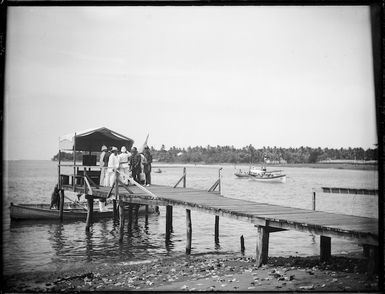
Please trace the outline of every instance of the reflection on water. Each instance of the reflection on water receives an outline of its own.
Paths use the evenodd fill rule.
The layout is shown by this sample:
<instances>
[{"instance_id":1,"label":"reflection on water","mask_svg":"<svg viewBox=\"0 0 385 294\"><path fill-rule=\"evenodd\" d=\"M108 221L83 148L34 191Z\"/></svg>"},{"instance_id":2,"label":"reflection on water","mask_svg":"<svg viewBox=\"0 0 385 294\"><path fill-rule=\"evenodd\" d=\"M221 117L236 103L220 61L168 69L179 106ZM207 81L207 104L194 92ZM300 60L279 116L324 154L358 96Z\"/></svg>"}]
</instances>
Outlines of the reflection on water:
<instances>
[{"instance_id":1,"label":"reflection on water","mask_svg":"<svg viewBox=\"0 0 385 294\"><path fill-rule=\"evenodd\" d=\"M88 262L103 263L107 261L120 262L129 262L153 259L162 256L178 255L185 252L186 227L185 220L185 209L173 207L173 230L167 239L165 228L165 208L160 207L160 213L147 216L132 214L126 221L121 241L120 234L119 220L105 219L94 223L88 232L85 231L85 223L81 221L60 223L56 221L37 222L9 222L9 203L48 203L51 191L56 181L56 164L52 162L32 162L9 164L9 178L5 180L7 193L4 202L3 213L4 273L26 272L41 270L69 269ZM229 197L309 209L312 207L312 189L324 186L337 186L357 188L377 188L377 172L371 171L327 170L303 168L285 168L287 184L262 183L244 179L238 179L233 176L233 167L224 167L222 175L222 194ZM228 252L240 252L240 236L244 235L245 255L255 255L256 228L252 224L220 217L219 238L216 243L214 234L215 216L199 212L192 211L192 253L213 252L221 253ZM274 256L307 255L319 255L319 236L293 231L283 231L270 234L269 254ZM377 213L377 199L370 195L360 196L325 194L317 195L317 210L376 217ZM217 168L187 168L187 187L207 189L216 181L218 174ZM153 174L153 182L173 186L182 174L182 168L164 169L163 174ZM363 250L354 243L332 237L332 254ZM22 173L16 173L21 167Z\"/></svg>"},{"instance_id":2,"label":"reflection on water","mask_svg":"<svg viewBox=\"0 0 385 294\"><path fill-rule=\"evenodd\" d=\"M57 224L51 224L48 230L48 240L50 241L51 245L55 252L55 256L60 256L64 247L64 243L63 236L64 225L59 223Z\"/></svg>"}]
</instances>

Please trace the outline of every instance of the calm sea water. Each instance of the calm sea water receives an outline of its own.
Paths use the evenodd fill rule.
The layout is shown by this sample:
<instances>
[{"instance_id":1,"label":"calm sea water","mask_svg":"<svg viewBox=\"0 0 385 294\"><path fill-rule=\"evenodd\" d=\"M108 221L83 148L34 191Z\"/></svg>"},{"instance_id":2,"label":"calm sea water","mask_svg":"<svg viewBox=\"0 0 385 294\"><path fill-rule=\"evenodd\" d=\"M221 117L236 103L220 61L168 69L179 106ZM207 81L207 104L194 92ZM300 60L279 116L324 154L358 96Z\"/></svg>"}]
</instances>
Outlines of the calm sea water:
<instances>
[{"instance_id":1,"label":"calm sea water","mask_svg":"<svg viewBox=\"0 0 385 294\"><path fill-rule=\"evenodd\" d=\"M126 227L123 242L119 244L119 228L117 223L112 220L103 220L95 223L89 233L85 233L85 221L60 224L58 220L47 223L19 222L11 222L9 215L9 203L49 203L50 195L57 180L57 163L49 161L5 161L5 182L3 204L3 267L6 274L44 270L64 269L83 265L90 262L101 264L108 261L120 263L134 262L154 259L163 256L175 256L185 253L185 210L174 207L173 231L170 243L165 244L165 210L161 206L160 215L150 215L146 226L143 216L139 217L138 225L129 232ZM377 189L377 171L368 171L333 169L285 168L287 183L262 183L247 179L234 178L234 166L224 166L222 173L222 194L228 197L308 209L312 209L312 190L325 186ZM214 216L192 211L193 240L192 245L192 253L214 252L239 254L240 250L240 235L245 237L246 256L253 256L255 252L256 228L251 224L220 217L220 245L214 245ZM317 193L317 210L378 218L378 198L374 196ZM319 237L306 233L291 231L286 231L270 234L269 256L303 256L319 254ZM187 167L187 187L208 189L218 178L218 166L200 167ZM182 167L162 168L162 174L153 173L153 183L158 184L174 185L182 175ZM359 252L363 249L352 242L334 238L332 242L332 255L351 252ZM74 194L65 194L73 199Z\"/></svg>"}]
</instances>

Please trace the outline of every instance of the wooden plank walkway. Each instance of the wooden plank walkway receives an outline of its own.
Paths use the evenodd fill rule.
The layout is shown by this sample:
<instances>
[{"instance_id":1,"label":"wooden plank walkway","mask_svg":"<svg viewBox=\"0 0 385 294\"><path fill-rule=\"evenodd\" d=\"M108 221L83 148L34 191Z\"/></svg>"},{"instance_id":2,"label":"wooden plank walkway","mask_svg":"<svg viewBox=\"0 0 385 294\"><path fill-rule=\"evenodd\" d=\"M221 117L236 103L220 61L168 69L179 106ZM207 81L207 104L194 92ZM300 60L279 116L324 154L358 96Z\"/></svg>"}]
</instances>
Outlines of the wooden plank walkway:
<instances>
[{"instance_id":1,"label":"wooden plank walkway","mask_svg":"<svg viewBox=\"0 0 385 294\"><path fill-rule=\"evenodd\" d=\"M120 185L118 195L121 205L133 204L164 206L168 207L166 214L166 226L172 227L172 206L182 207L186 209L186 221L190 227L190 231L186 241L191 245L191 225L190 210L199 211L215 215L217 220L218 215L252 223L257 227L258 234L256 250L257 254L257 262L261 264L267 262L269 233L284 230L293 230L312 233L321 236L321 245L320 252L321 260L326 260L331 256L330 237L342 238L354 241L374 250L378 247L378 219L318 211L250 201L221 196L219 192L210 192L203 190L155 185L145 188L156 196L156 198L149 195L134 185L128 187L133 193L129 192ZM92 188L92 197L98 197L105 198L112 188L106 187ZM84 187L76 187L75 191L83 193ZM62 187L66 190L73 190L70 186ZM191 247L186 248L186 252L191 251ZM123 224L125 219L121 219Z\"/></svg>"},{"instance_id":2,"label":"wooden plank walkway","mask_svg":"<svg viewBox=\"0 0 385 294\"><path fill-rule=\"evenodd\" d=\"M162 205L181 206L188 209L207 212L213 214L220 215L250 222L256 225L263 225L268 221L270 227L299 230L332 237L340 237L357 241L362 244L378 245L378 219L325 212L282 206L265 203L261 203L220 196L218 192L208 192L204 190L200 190L185 188L173 188L155 185L150 187L145 187L150 191L159 197L156 199L151 199L151 197L145 195L136 187L129 187L135 193L131 195L127 191L120 192L120 198L123 202L142 204Z\"/></svg>"}]
</instances>

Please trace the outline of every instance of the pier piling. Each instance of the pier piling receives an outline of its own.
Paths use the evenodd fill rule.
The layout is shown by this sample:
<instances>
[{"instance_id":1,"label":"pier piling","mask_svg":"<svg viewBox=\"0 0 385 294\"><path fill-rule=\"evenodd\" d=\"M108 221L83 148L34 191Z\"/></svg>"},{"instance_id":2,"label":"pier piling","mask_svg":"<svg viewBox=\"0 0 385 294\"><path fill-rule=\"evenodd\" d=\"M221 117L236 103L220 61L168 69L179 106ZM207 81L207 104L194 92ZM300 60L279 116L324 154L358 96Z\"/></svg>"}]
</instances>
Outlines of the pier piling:
<instances>
[{"instance_id":1,"label":"pier piling","mask_svg":"<svg viewBox=\"0 0 385 294\"><path fill-rule=\"evenodd\" d=\"M92 223L93 207L93 197L90 195L86 195L88 210L87 214L86 227L86 231L89 231L89 229Z\"/></svg>"},{"instance_id":2,"label":"pier piling","mask_svg":"<svg viewBox=\"0 0 385 294\"><path fill-rule=\"evenodd\" d=\"M149 209L149 205L145 205L145 227L148 227L148 219Z\"/></svg>"},{"instance_id":3,"label":"pier piling","mask_svg":"<svg viewBox=\"0 0 385 294\"><path fill-rule=\"evenodd\" d=\"M119 197L119 175L117 171L115 171L115 183L114 181L115 187L115 199L118 199Z\"/></svg>"},{"instance_id":4,"label":"pier piling","mask_svg":"<svg viewBox=\"0 0 385 294\"><path fill-rule=\"evenodd\" d=\"M257 233L256 254L256 262L257 266L260 266L267 263L268 255L269 235L269 230L268 225L264 226L258 226L257 229Z\"/></svg>"},{"instance_id":5,"label":"pier piling","mask_svg":"<svg viewBox=\"0 0 385 294\"><path fill-rule=\"evenodd\" d=\"M312 203L312 210L316 210L316 192L313 192Z\"/></svg>"},{"instance_id":6,"label":"pier piling","mask_svg":"<svg viewBox=\"0 0 385 294\"><path fill-rule=\"evenodd\" d=\"M186 210L186 247L186 254L191 254L192 234L192 229L191 214L191 210L187 209Z\"/></svg>"},{"instance_id":7,"label":"pier piling","mask_svg":"<svg viewBox=\"0 0 385 294\"><path fill-rule=\"evenodd\" d=\"M327 261L330 259L331 255L331 239L330 237L322 236L321 234L320 239L320 260L323 261Z\"/></svg>"},{"instance_id":8,"label":"pier piling","mask_svg":"<svg viewBox=\"0 0 385 294\"><path fill-rule=\"evenodd\" d=\"M183 176L184 174L183 179L183 188L186 188L186 167L184 167L183 170Z\"/></svg>"},{"instance_id":9,"label":"pier piling","mask_svg":"<svg viewBox=\"0 0 385 294\"><path fill-rule=\"evenodd\" d=\"M244 238L242 234L240 238L241 249L241 253L244 254L245 251Z\"/></svg>"},{"instance_id":10,"label":"pier piling","mask_svg":"<svg viewBox=\"0 0 385 294\"><path fill-rule=\"evenodd\" d=\"M118 200L114 199L112 200L113 206L113 218L116 219L118 215L117 207L116 202Z\"/></svg>"},{"instance_id":11,"label":"pier piling","mask_svg":"<svg viewBox=\"0 0 385 294\"><path fill-rule=\"evenodd\" d=\"M134 205L130 204L128 206L128 228L129 232L131 231L133 216L133 206Z\"/></svg>"},{"instance_id":12,"label":"pier piling","mask_svg":"<svg viewBox=\"0 0 385 294\"><path fill-rule=\"evenodd\" d=\"M173 207L171 205L167 205L166 208L166 237L170 235L171 234L173 227L172 229Z\"/></svg>"},{"instance_id":13,"label":"pier piling","mask_svg":"<svg viewBox=\"0 0 385 294\"><path fill-rule=\"evenodd\" d=\"M215 244L219 244L219 216L216 215L215 218Z\"/></svg>"},{"instance_id":14,"label":"pier piling","mask_svg":"<svg viewBox=\"0 0 385 294\"><path fill-rule=\"evenodd\" d=\"M60 191L59 208L59 218L61 222L63 221L63 217L64 205L64 191L62 188Z\"/></svg>"},{"instance_id":15,"label":"pier piling","mask_svg":"<svg viewBox=\"0 0 385 294\"><path fill-rule=\"evenodd\" d=\"M135 206L134 212L135 210L135 225L138 225L139 213L140 206L141 205L137 204Z\"/></svg>"},{"instance_id":16,"label":"pier piling","mask_svg":"<svg viewBox=\"0 0 385 294\"><path fill-rule=\"evenodd\" d=\"M121 242L123 241L124 227L125 216L124 213L124 205L122 201L120 201L119 204L119 221L120 219L119 225L119 229L120 233L119 242Z\"/></svg>"}]
</instances>

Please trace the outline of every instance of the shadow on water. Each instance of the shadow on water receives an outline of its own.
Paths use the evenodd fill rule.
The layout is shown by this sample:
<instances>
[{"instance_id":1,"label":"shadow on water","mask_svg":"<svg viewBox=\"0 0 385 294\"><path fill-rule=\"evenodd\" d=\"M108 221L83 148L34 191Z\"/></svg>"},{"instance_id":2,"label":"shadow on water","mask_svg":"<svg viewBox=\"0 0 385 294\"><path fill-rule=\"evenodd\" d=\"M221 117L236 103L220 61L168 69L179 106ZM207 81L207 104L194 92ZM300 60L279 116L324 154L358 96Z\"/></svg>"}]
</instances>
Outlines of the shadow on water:
<instances>
[{"instance_id":1,"label":"shadow on water","mask_svg":"<svg viewBox=\"0 0 385 294\"><path fill-rule=\"evenodd\" d=\"M63 224L58 223L58 224L51 224L48 230L48 239L51 243L52 248L54 249L55 253L56 256L60 256L64 248L64 244L63 235L64 228Z\"/></svg>"}]
</instances>

